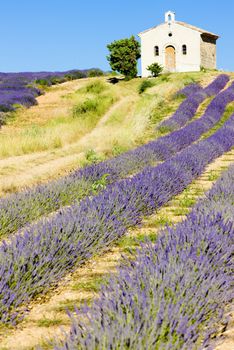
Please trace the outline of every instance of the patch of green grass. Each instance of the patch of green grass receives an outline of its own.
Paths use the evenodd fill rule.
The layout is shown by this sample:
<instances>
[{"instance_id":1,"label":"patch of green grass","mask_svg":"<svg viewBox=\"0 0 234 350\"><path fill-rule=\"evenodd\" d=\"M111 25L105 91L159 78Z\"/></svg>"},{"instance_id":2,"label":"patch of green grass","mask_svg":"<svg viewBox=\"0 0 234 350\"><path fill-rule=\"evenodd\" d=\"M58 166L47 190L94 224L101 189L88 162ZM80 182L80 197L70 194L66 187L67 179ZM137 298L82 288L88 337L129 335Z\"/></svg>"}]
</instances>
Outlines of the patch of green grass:
<instances>
[{"instance_id":1,"label":"patch of green grass","mask_svg":"<svg viewBox=\"0 0 234 350\"><path fill-rule=\"evenodd\" d=\"M180 206L183 208L189 208L193 206L195 203L196 201L197 200L192 197L188 195L186 195L180 199L179 202Z\"/></svg>"},{"instance_id":2,"label":"patch of green grass","mask_svg":"<svg viewBox=\"0 0 234 350\"><path fill-rule=\"evenodd\" d=\"M94 277L91 279L84 282L76 282L72 287L73 290L82 290L88 292L95 292L95 293L99 291L100 290L100 286L106 282L106 278L103 276L101 277Z\"/></svg>"},{"instance_id":3,"label":"patch of green grass","mask_svg":"<svg viewBox=\"0 0 234 350\"><path fill-rule=\"evenodd\" d=\"M172 223L171 219L167 217L164 215L157 215L157 216L152 218L147 221L147 225L150 227L158 228L159 227L168 225L168 226L172 225Z\"/></svg>"},{"instance_id":4,"label":"patch of green grass","mask_svg":"<svg viewBox=\"0 0 234 350\"><path fill-rule=\"evenodd\" d=\"M171 73L165 73L161 74L158 78L160 78L158 80L162 82L169 82L170 81Z\"/></svg>"},{"instance_id":5,"label":"patch of green grass","mask_svg":"<svg viewBox=\"0 0 234 350\"><path fill-rule=\"evenodd\" d=\"M152 80L146 79L148 80L143 80L139 86L138 91L139 94L141 94L147 90L149 88L154 86L155 85L153 80Z\"/></svg>"},{"instance_id":6,"label":"patch of green grass","mask_svg":"<svg viewBox=\"0 0 234 350\"><path fill-rule=\"evenodd\" d=\"M189 213L189 209L184 207L177 207L179 208L174 208L173 211L173 215L176 216L183 216Z\"/></svg>"},{"instance_id":7,"label":"patch of green grass","mask_svg":"<svg viewBox=\"0 0 234 350\"><path fill-rule=\"evenodd\" d=\"M55 326L59 325L64 324L64 321L60 319L50 319L44 318L37 321L37 326L40 327L48 327Z\"/></svg>"},{"instance_id":8,"label":"patch of green grass","mask_svg":"<svg viewBox=\"0 0 234 350\"><path fill-rule=\"evenodd\" d=\"M202 136L202 139L208 138L210 136L214 133L220 128L224 125L224 124L230 117L233 114L234 110L234 102L231 102L227 107L222 117L218 123L217 122L213 128L212 128L206 133Z\"/></svg>"},{"instance_id":9,"label":"patch of green grass","mask_svg":"<svg viewBox=\"0 0 234 350\"><path fill-rule=\"evenodd\" d=\"M156 108L152 110L150 117L150 121L152 124L156 124L158 123L167 117L173 114L180 104L184 99L184 98L179 97L181 98L179 98L175 100L172 97L172 100L168 101L168 100L164 98L158 103ZM171 131L170 129L162 128L163 129L159 130L159 134L164 134L167 132Z\"/></svg>"},{"instance_id":10,"label":"patch of green grass","mask_svg":"<svg viewBox=\"0 0 234 350\"><path fill-rule=\"evenodd\" d=\"M129 249L130 247L134 247L139 246L139 242L137 241L135 237L127 236L125 236L122 238L117 242L116 241L116 245L122 249L127 249L125 248Z\"/></svg>"},{"instance_id":11,"label":"patch of green grass","mask_svg":"<svg viewBox=\"0 0 234 350\"><path fill-rule=\"evenodd\" d=\"M46 350L50 350L54 349L54 337L50 339L47 336L47 339L41 341L38 345L39 345L39 349ZM35 347L30 347L32 348L26 348L21 350L35 350Z\"/></svg>"},{"instance_id":12,"label":"patch of green grass","mask_svg":"<svg viewBox=\"0 0 234 350\"><path fill-rule=\"evenodd\" d=\"M105 84L100 80L96 80L92 82L85 87L85 91L88 93L97 94L103 93L102 92L107 89L107 85Z\"/></svg>"},{"instance_id":13,"label":"patch of green grass","mask_svg":"<svg viewBox=\"0 0 234 350\"><path fill-rule=\"evenodd\" d=\"M150 232L149 234L145 235L146 234L141 234L137 235L136 239L140 242L145 242L149 241L154 242L156 241L157 237L158 236L156 232Z\"/></svg>"},{"instance_id":14,"label":"patch of green grass","mask_svg":"<svg viewBox=\"0 0 234 350\"><path fill-rule=\"evenodd\" d=\"M120 142L116 141L113 144L112 151L111 149L112 156L115 156L113 157L120 155L120 154L125 152L126 150L127 152L127 148L119 143Z\"/></svg>"},{"instance_id":15,"label":"patch of green grass","mask_svg":"<svg viewBox=\"0 0 234 350\"><path fill-rule=\"evenodd\" d=\"M63 302L59 303L59 305L54 308L55 311L60 312L66 312L67 310L73 312L75 308L75 306L79 306L78 307L82 304L87 303L85 304L90 305L93 300L93 298L91 295L90 297L78 298L80 299L72 300L67 300Z\"/></svg>"},{"instance_id":16,"label":"patch of green grass","mask_svg":"<svg viewBox=\"0 0 234 350\"><path fill-rule=\"evenodd\" d=\"M105 114L109 108L116 100L113 96L106 94L104 95L99 95L93 98L88 98L84 101L79 103L74 106L72 112L73 118L85 118L89 118L92 123L92 124L96 124L97 120L98 122L99 117Z\"/></svg>"},{"instance_id":17,"label":"patch of green grass","mask_svg":"<svg viewBox=\"0 0 234 350\"><path fill-rule=\"evenodd\" d=\"M173 129L168 126L159 126L158 130L161 135L167 134L168 133L172 131L172 130Z\"/></svg>"},{"instance_id":18,"label":"patch of green grass","mask_svg":"<svg viewBox=\"0 0 234 350\"><path fill-rule=\"evenodd\" d=\"M217 171L212 170L209 174L208 177L208 181L214 181L218 179L220 175L219 174Z\"/></svg>"},{"instance_id":19,"label":"patch of green grass","mask_svg":"<svg viewBox=\"0 0 234 350\"><path fill-rule=\"evenodd\" d=\"M125 236L122 238L117 242L116 241L116 245L120 248L125 252L131 252L131 253L135 251L137 247L139 247L141 243L147 242L148 241L155 242L157 237L157 233L155 232L150 232L150 233L146 235L144 234L139 234L135 236Z\"/></svg>"}]
</instances>

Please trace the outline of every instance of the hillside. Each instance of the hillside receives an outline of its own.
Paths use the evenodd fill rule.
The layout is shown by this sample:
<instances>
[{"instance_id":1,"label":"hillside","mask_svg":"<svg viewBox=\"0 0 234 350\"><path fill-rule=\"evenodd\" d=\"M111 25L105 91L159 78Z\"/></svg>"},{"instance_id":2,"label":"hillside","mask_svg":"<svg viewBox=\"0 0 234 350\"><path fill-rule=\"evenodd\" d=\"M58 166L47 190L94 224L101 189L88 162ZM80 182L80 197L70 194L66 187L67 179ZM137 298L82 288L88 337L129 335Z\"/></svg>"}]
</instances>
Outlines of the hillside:
<instances>
[{"instance_id":1,"label":"hillside","mask_svg":"<svg viewBox=\"0 0 234 350\"><path fill-rule=\"evenodd\" d=\"M233 234L233 165L223 182L219 178L234 162L234 95L233 72L223 76L217 71L204 72L166 74L151 80L151 85L140 94L139 90L145 79L136 79L112 84L107 77L79 79L52 86L44 95L37 97L38 104L30 108L21 107L12 112L7 124L0 129L0 237L7 240L0 248L1 273L2 279L0 303L1 315L0 340L2 350L55 349L74 349L82 337L79 349L94 349L90 339L96 338L96 349L107 349L110 344L128 349L152 348L155 340L159 350L171 344L178 350L184 345L192 349L198 348L206 337L212 342L207 333L214 326L212 337L220 339L217 350L233 349L233 331L231 322L226 328L222 327L223 318L219 315L230 313L229 268L229 241L225 233L230 232L230 242ZM119 271L123 254L137 262ZM187 244L179 240L174 244L173 237L181 232L186 236ZM60 328L68 332L72 323L73 337L67 333L65 344ZM87 310L83 307L77 317L74 306L80 308L85 301L91 307ZM158 251L155 257L150 242L157 243ZM201 245L196 238L202 232L206 235ZM152 283L151 273L157 275L160 284ZM147 245L137 252L140 243L146 241ZM139 346L135 335L142 331ZM152 320L157 320L157 327L151 329ZM177 320L177 312L183 319L183 324ZM55 345L55 339L62 338L62 343ZM179 280L184 289L178 293ZM195 235L191 237L190 226L194 228ZM163 241L164 233L172 241ZM74 318L67 316L67 309L73 314ZM227 194L226 201L222 201L223 192ZM180 275L177 271L184 271L185 279ZM116 335L115 342L111 337L112 331ZM194 280L200 288L194 290ZM216 236L206 233L218 231ZM215 245L221 238L222 246ZM161 270L166 277L160 279ZM219 220L209 219L219 215ZM193 296L187 298L186 290ZM165 306L163 311L157 301ZM193 334L186 331L191 326ZM215 252L220 254L216 262ZM225 280L225 288L219 288ZM206 251L204 241L209 243ZM196 248L187 252L189 246ZM173 310L171 321L168 315ZM89 321L89 312L94 321ZM100 328L99 317L103 322Z\"/></svg>"},{"instance_id":2,"label":"hillside","mask_svg":"<svg viewBox=\"0 0 234 350\"><path fill-rule=\"evenodd\" d=\"M89 99L96 96L86 92L85 87L97 80L89 79L76 80L52 87L45 95L38 97L38 105L28 109L23 108L17 111L7 125L2 127L0 134L0 193L3 195L29 185L38 183L57 176L74 168L86 160L90 150L94 150L98 157L110 156L139 144L155 137L154 125L162 118L175 111L181 101L180 97L173 100L174 93L185 85L199 80L204 86L216 76L217 72L210 73L197 73L173 75L169 78L159 80L154 88L148 89L146 94L139 96L138 89L140 83L138 79L128 82L121 82L115 85L107 84L104 77L98 79L107 87L103 93L114 100L108 102L98 118L100 122L96 125L97 120L93 122L93 113L89 113L81 120L73 117L72 111L75 106L83 103L85 99ZM112 105L113 115L109 114L108 110ZM109 121L105 119L105 112L109 115ZM104 123L100 120L104 118Z\"/></svg>"}]
</instances>

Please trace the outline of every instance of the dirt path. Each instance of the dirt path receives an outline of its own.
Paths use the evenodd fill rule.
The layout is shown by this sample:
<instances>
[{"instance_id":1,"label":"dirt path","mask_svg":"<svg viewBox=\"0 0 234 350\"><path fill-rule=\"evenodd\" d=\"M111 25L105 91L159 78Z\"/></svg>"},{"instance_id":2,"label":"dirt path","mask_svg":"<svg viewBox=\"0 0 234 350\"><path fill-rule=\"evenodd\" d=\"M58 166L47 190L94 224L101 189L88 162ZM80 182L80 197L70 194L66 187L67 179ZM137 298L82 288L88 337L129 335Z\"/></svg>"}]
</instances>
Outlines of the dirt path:
<instances>
[{"instance_id":1,"label":"dirt path","mask_svg":"<svg viewBox=\"0 0 234 350\"><path fill-rule=\"evenodd\" d=\"M179 88L179 81L172 79L172 83L155 86L148 91L151 96L155 96L155 100L141 105L141 110L135 111L136 102L140 100L140 96L137 92L138 81L136 80L133 85L127 83L124 85L116 86L116 90L119 100L103 117L93 131L77 141L63 147L42 152L10 157L4 159L0 159L0 196L23 189L26 186L31 186L58 177L67 173L74 168L79 167L85 157L85 153L91 149L101 153L110 153L112 149L116 144L128 148L133 146L137 137L142 137L148 124L152 110L162 103L162 97L168 99L169 103L173 103L170 99ZM53 87L44 95L38 98L39 104L25 111L19 123L13 123L13 125L5 126L1 129L1 133L11 133L15 130L32 124L41 125L59 114L66 115L69 111L70 105L65 97L86 85L91 79L81 79L81 80L69 82ZM107 124L112 115L119 111L126 110L124 121L114 122L112 126ZM201 80L207 85L218 73L211 73L206 76L202 76ZM136 120L135 125L130 125L131 119Z\"/></svg>"},{"instance_id":2,"label":"dirt path","mask_svg":"<svg viewBox=\"0 0 234 350\"><path fill-rule=\"evenodd\" d=\"M199 197L203 196L205 192L209 190L220 174L225 169L234 162L234 150L219 158L207 167L205 172L196 180L181 194L175 197L165 206L156 213L144 221L141 228L135 228L129 231L128 234L105 253L92 259L83 267L77 269L74 273L67 276L56 289L52 291L47 295L30 304L30 311L22 323L17 326L14 330L5 328L0 331L1 341L0 350L31 350L36 348L40 344L44 350L50 348L46 343L45 339L52 339L56 336L61 336L61 327L65 330L69 330L69 319L66 313L67 309L73 310L73 305L79 305L83 302L91 302L97 295L100 283L106 278L110 272L115 272L121 258L121 254L127 252L135 243L134 239L144 237L149 235L153 235L166 224L176 223L182 220ZM218 346L216 350L234 350L233 330L229 329L223 335L224 342Z\"/></svg>"},{"instance_id":3,"label":"dirt path","mask_svg":"<svg viewBox=\"0 0 234 350\"><path fill-rule=\"evenodd\" d=\"M114 140L114 129L112 134L110 133L109 128L104 125L112 115L113 113L122 108L126 104L132 104L129 113L133 113L134 104L136 100L136 95L122 98L110 108L108 112L102 117L94 129L89 133L84 136L77 142L63 147L62 149L52 150L49 152L43 152L4 159L0 160L0 195L15 191L27 186L48 180L62 175L79 166L85 158L85 154L88 149L94 149L99 152L103 151L102 144L105 148L108 141L111 147ZM100 139L106 140L106 142L100 142Z\"/></svg>"},{"instance_id":4,"label":"dirt path","mask_svg":"<svg viewBox=\"0 0 234 350\"><path fill-rule=\"evenodd\" d=\"M96 127L98 128L104 125L112 115L115 112L125 104L126 102L131 100L132 98L131 96L127 96L125 97L124 97L110 108L108 112L99 120Z\"/></svg>"}]
</instances>

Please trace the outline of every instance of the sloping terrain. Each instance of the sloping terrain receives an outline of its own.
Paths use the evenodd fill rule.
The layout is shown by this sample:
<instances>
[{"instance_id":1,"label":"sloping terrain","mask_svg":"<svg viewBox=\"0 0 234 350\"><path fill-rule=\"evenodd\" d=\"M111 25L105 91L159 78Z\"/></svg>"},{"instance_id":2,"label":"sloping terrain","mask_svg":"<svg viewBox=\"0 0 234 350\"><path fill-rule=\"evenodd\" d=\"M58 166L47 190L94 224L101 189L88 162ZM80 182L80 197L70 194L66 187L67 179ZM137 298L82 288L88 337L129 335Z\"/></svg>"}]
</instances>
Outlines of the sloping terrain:
<instances>
[{"instance_id":1,"label":"sloping terrain","mask_svg":"<svg viewBox=\"0 0 234 350\"><path fill-rule=\"evenodd\" d=\"M113 86L103 79L90 79L70 82L54 87L44 96L39 97L39 105L28 110L20 109L9 123L2 131L4 150L0 164L1 191L2 195L58 177L80 166L92 166L104 159L123 154L128 150L143 145L152 140L159 139L165 132L156 127L177 109L185 98L174 94L186 84L198 81L204 87L217 76L218 72L175 74L155 79L155 86L139 96L138 89L141 81L137 79L129 82L120 82ZM147 211L143 211L145 217L140 228L130 227L123 238L98 256L99 251L82 267L78 266L72 273L68 273L46 294L41 294L27 305L28 312L23 320L15 327L3 325L1 331L1 349L17 349L24 350L35 349L40 344L43 349L52 348L45 339L53 339L62 325L68 331L71 322L66 313L67 309L73 311L74 305L79 306L82 301L90 302L96 297L101 284L118 265L123 252L127 254L139 245L135 239L142 241L148 236L154 242L157 238L157 233L162 227L182 220L199 197L207 191L219 176L234 160L233 149L228 152L218 150L217 156L212 155L213 162L207 164L203 173L189 185L181 188L176 196L163 201L164 205L150 210L150 217ZM86 116L92 122L84 124L84 120L73 121L77 111L82 111L87 100L103 101L107 95L111 102L98 115L98 119L91 114ZM203 134L204 141L217 132L227 122L234 111L233 97L231 93L224 105L225 113L214 119L218 121ZM48 142L45 150L38 152L45 135L39 133L43 130L47 130L46 137L54 131L56 136L63 131L68 134L65 138L61 137L57 145ZM191 124L205 115L205 111L215 98L207 96L187 124ZM127 176L126 183L134 183L135 177L148 174L140 169ZM158 161L170 162L170 157L179 157L180 148ZM92 189L101 193L106 184L96 180ZM9 148L8 140L16 134L16 140L21 146ZM35 139L39 143L30 149L29 145ZM37 131L33 137L32 131L36 124ZM76 138L72 134L77 123ZM24 142L27 143L26 152L22 146ZM29 130L30 138L23 132ZM199 143L200 136L198 136L195 143ZM231 86L231 80L226 87ZM187 151L187 145L182 153ZM79 128L84 129L80 134ZM227 129L227 140L229 129Z\"/></svg>"}]
</instances>

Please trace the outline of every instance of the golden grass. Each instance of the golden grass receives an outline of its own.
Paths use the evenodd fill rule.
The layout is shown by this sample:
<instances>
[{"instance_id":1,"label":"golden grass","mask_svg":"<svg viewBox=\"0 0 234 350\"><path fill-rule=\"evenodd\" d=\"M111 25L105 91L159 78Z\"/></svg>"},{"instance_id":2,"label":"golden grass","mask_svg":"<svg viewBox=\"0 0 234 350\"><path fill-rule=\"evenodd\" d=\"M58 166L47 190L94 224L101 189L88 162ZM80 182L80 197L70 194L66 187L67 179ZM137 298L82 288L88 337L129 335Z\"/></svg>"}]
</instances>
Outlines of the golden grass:
<instances>
[{"instance_id":1,"label":"golden grass","mask_svg":"<svg viewBox=\"0 0 234 350\"><path fill-rule=\"evenodd\" d=\"M108 84L105 78L79 80L62 84L53 88L43 96L38 98L39 105L27 110L23 109L17 112L15 119L10 121L0 132L0 152L1 156L0 163L0 195L4 195L21 189L59 176L83 164L86 158L86 153L92 149L101 157L107 157L112 156L143 143L160 135L155 130L155 126L158 122L176 109L181 101L173 99L174 93L184 86L184 84L196 80L208 84L218 72L209 73L177 73L154 80L155 86L147 90L141 95L137 94L141 79L135 79L128 82L122 81L115 85ZM72 113L73 107L94 96L92 91L87 91L87 87L97 80L106 85L106 89L95 94L109 94L117 100L99 119L92 123L92 117L87 119L73 118Z\"/></svg>"},{"instance_id":2,"label":"golden grass","mask_svg":"<svg viewBox=\"0 0 234 350\"><path fill-rule=\"evenodd\" d=\"M107 111L118 99L118 97L112 86L103 83L106 89L102 94L95 96L94 93L87 93L86 90L78 90L69 94L69 98L65 98L61 95L59 89L48 93L51 97L46 95L39 98L39 105L34 107L29 110L22 108L15 113L14 117L7 126L3 127L0 133L0 158L27 154L60 148L68 144L74 143L86 134L91 131L98 121ZM98 108L95 110L87 111L80 115L74 115L74 108L83 104L85 100L88 101L94 101ZM43 99L47 101L43 104ZM42 105L40 105L40 101L42 101Z\"/></svg>"}]
</instances>

